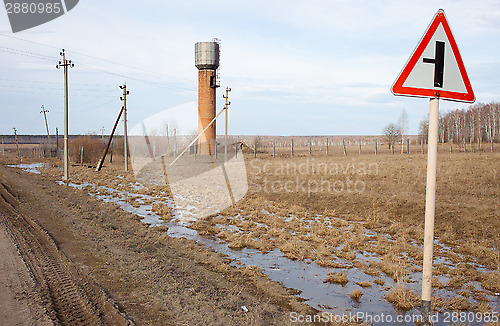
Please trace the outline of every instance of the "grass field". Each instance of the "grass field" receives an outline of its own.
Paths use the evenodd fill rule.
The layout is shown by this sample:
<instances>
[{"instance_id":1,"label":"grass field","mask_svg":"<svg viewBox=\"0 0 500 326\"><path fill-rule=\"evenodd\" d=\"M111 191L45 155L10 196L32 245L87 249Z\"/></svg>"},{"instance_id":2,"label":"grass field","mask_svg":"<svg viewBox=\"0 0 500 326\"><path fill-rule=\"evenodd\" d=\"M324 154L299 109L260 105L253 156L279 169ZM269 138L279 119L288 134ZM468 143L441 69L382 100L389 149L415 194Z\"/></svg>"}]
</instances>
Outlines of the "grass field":
<instances>
[{"instance_id":1,"label":"grass field","mask_svg":"<svg viewBox=\"0 0 500 326\"><path fill-rule=\"evenodd\" d=\"M418 306L423 249L426 168L426 156L418 152L402 155L388 152L377 155L355 153L355 147L351 147L347 156L337 153L326 156L324 152L309 153L306 148L299 149L292 158L287 152L273 157L272 149L260 149L256 159L250 149L245 150L249 189L247 195L235 205L221 212L188 225L202 236L223 240L232 251L248 248L266 253L278 249L291 260L314 264L327 269L329 273L324 282L351 286L350 296L355 303L370 299L363 293L376 291L378 298L383 298L399 309L410 310ZM485 151L451 153L440 146L438 165L433 283L433 308L439 311L450 310L485 312L497 309L495 299L500 291L500 153ZM132 173L123 173L121 164L106 164L100 175L90 168L79 166L71 167L72 182L79 184L86 182L112 189L127 190L127 185L136 182ZM132 196L126 201L136 208L146 203L168 223L175 215L170 208L151 200L145 203ZM58 180L61 176L60 161L55 160L44 172ZM170 195L167 189L153 188L140 189L145 194L155 194L166 200ZM363 274L356 279L352 279L353 271ZM83 187L90 192L95 191L89 186Z\"/></svg>"}]
</instances>

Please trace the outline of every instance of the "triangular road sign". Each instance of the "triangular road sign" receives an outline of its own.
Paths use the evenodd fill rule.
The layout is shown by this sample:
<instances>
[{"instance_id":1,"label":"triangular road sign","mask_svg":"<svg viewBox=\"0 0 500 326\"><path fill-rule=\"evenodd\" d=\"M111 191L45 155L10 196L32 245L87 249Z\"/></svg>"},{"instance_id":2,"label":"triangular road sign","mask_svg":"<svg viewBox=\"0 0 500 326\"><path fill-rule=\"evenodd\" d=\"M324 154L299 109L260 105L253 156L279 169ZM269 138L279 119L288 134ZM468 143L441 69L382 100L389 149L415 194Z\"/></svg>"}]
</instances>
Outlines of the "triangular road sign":
<instances>
[{"instance_id":1,"label":"triangular road sign","mask_svg":"<svg viewBox=\"0 0 500 326\"><path fill-rule=\"evenodd\" d=\"M441 8L436 14L433 20L408 61L391 88L394 95L439 98L464 102L475 102L475 97L457 45L446 18L444 11Z\"/></svg>"}]
</instances>

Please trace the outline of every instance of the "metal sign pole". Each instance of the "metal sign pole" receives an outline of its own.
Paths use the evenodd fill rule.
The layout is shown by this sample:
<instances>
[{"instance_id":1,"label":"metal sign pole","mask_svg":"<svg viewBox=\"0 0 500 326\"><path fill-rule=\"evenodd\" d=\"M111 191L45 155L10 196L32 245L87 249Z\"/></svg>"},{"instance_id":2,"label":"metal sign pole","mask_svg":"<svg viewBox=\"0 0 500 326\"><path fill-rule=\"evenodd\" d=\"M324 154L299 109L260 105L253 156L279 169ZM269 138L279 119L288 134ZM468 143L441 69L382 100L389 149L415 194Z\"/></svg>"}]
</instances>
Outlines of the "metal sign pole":
<instances>
[{"instance_id":1,"label":"metal sign pole","mask_svg":"<svg viewBox=\"0 0 500 326\"><path fill-rule=\"evenodd\" d=\"M436 183L437 169L438 132L439 112L439 98L431 98L429 108L429 125L428 148L427 173L426 195L425 218L424 252L423 263L422 292L422 313L423 321L422 325L426 326L430 326L431 302L432 267L433 261L434 228L435 208Z\"/></svg>"}]
</instances>

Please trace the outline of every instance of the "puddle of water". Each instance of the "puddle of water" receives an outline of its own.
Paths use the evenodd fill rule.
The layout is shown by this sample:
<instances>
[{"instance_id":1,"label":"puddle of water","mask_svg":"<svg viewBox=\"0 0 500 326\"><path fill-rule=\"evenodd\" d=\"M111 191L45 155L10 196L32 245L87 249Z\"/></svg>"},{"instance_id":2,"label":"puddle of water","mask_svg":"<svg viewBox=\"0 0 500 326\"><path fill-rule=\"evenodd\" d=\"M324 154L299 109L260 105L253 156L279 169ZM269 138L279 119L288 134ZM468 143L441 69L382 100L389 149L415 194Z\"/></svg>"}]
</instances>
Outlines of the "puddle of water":
<instances>
[{"instance_id":1,"label":"puddle of water","mask_svg":"<svg viewBox=\"0 0 500 326\"><path fill-rule=\"evenodd\" d=\"M41 174L40 169L50 166L46 163L32 163L30 164L22 164L12 165L8 165L6 166L11 167L18 168L26 172L32 173L35 174Z\"/></svg>"}]
</instances>

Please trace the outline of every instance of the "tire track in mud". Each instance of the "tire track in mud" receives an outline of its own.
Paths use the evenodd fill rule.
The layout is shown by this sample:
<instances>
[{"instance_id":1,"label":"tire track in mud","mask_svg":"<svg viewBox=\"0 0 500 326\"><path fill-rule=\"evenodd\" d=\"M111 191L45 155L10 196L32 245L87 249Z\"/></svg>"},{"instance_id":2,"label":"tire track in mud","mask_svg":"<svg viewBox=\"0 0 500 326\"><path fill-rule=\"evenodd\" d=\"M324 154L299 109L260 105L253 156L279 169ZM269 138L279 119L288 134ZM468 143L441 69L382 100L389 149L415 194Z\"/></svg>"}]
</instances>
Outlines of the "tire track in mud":
<instances>
[{"instance_id":1,"label":"tire track in mud","mask_svg":"<svg viewBox=\"0 0 500 326\"><path fill-rule=\"evenodd\" d=\"M46 312L56 325L134 325L131 321L123 317L121 313L108 301L103 291L84 276L79 274L69 261L59 249L49 233L32 220L18 213L17 208L19 204L18 195L10 187L0 180L0 215L1 221L5 226L36 285L37 293L31 295L38 297L33 300L41 300Z\"/></svg>"}]
</instances>

